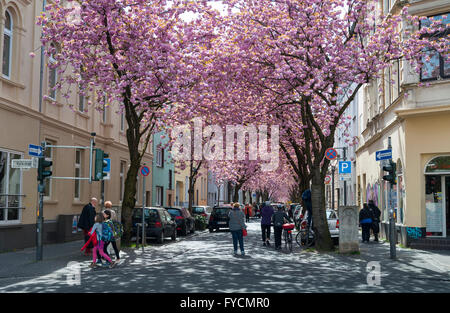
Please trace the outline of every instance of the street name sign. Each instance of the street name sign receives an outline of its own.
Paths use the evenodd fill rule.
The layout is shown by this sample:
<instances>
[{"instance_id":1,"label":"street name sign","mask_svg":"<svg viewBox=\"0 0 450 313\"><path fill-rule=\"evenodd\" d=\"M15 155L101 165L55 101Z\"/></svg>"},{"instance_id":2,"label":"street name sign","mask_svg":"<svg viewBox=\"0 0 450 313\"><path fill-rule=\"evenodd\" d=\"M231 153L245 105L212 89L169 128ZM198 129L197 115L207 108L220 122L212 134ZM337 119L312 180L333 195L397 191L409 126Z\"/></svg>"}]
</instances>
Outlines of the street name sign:
<instances>
[{"instance_id":1,"label":"street name sign","mask_svg":"<svg viewBox=\"0 0 450 313\"><path fill-rule=\"evenodd\" d=\"M33 158L34 159L13 159L11 162L11 168L20 169L25 169L36 168L38 167L38 163L37 159Z\"/></svg>"},{"instance_id":2,"label":"street name sign","mask_svg":"<svg viewBox=\"0 0 450 313\"><path fill-rule=\"evenodd\" d=\"M392 159L392 149L389 149L385 150L381 150L376 152L376 161L378 161L388 159Z\"/></svg>"},{"instance_id":3,"label":"street name sign","mask_svg":"<svg viewBox=\"0 0 450 313\"><path fill-rule=\"evenodd\" d=\"M32 156L40 157L43 156L43 151L41 146L29 144L29 155Z\"/></svg>"},{"instance_id":4,"label":"street name sign","mask_svg":"<svg viewBox=\"0 0 450 313\"><path fill-rule=\"evenodd\" d=\"M340 161L339 164L339 174L351 174L351 161Z\"/></svg>"}]
</instances>

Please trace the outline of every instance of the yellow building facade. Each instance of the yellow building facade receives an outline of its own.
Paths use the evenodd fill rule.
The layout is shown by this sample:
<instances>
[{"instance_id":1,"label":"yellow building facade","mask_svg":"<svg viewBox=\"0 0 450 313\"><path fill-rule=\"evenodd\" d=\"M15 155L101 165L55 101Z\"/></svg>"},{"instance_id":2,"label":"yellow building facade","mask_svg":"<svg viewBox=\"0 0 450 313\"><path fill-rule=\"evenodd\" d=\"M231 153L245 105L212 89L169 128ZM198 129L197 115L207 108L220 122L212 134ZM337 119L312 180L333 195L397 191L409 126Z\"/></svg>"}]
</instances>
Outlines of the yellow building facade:
<instances>
[{"instance_id":1,"label":"yellow building facade","mask_svg":"<svg viewBox=\"0 0 450 313\"><path fill-rule=\"evenodd\" d=\"M392 68L385 71L380 78L374 80L365 86L359 96L359 114L360 128L359 145L356 153L357 189L359 206L373 199L382 211L383 229L386 233L390 207L395 213L398 241L406 245L418 239L428 238L441 238L450 236L450 75L447 64L439 56L426 65L429 71L423 71L420 75L416 74L406 61L394 61ZM415 1L410 3L409 13L435 19L448 20L443 24L449 25L450 5L449 1ZM391 186L382 176L387 174L383 169L384 161L376 161L376 152L387 149L390 140L392 149L392 159L396 164L396 184ZM398 1L380 1L378 9L385 12L398 13L402 7ZM409 26L404 24L399 26L406 30ZM393 85L386 82L393 80Z\"/></svg>"},{"instance_id":2,"label":"yellow building facade","mask_svg":"<svg viewBox=\"0 0 450 313\"><path fill-rule=\"evenodd\" d=\"M117 114L118 106L110 104L104 111L98 111L88 104L88 98L80 97L77 90L73 90L71 98L66 102L58 91L49 95L49 85L58 80L57 75L46 66L50 61L46 56L42 65L43 73L41 81L40 42L40 27L36 26L36 17L41 14L43 1L18 0L14 1L0 0L0 58L3 62L0 79L0 252L34 246L36 241L36 216L38 203L37 180L37 170L33 168L28 170L15 169L11 167L12 159L31 159L29 153L29 144L40 145L44 140L47 144L86 147L90 145L91 133L96 133L95 139L96 147L108 153L111 160L111 170L110 179L104 181L104 199L112 201L115 208L120 208L122 200L124 185L129 164L129 157L126 136L126 121L122 115ZM64 217L74 218L74 222L91 197L102 199L101 181L89 184L86 180L52 179L46 182L46 190L44 200L44 243L62 241L79 238L81 234L76 227L65 229L67 225L62 222ZM53 162L52 169L53 177L89 177L89 150L84 149L52 148L46 150L44 156ZM40 82L42 82L42 94L55 98L56 105L44 99L40 101ZM142 162L152 164L152 155L150 147ZM152 184L150 175L146 182L149 198ZM137 206L142 204L142 191L137 194ZM74 110L70 109L68 104L73 105ZM31 52L35 53L35 57L30 57ZM138 181L138 191L142 188Z\"/></svg>"}]
</instances>

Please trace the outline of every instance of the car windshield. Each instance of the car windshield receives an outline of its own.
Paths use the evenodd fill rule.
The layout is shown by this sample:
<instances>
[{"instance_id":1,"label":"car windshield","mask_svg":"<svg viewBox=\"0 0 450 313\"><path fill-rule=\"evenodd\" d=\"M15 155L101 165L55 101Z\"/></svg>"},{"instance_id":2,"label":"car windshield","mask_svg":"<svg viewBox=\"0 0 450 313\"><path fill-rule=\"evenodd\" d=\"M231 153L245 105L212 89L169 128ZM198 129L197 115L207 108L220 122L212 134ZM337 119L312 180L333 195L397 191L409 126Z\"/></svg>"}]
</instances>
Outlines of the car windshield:
<instances>
[{"instance_id":1,"label":"car windshield","mask_svg":"<svg viewBox=\"0 0 450 313\"><path fill-rule=\"evenodd\" d=\"M180 210L174 209L168 209L168 212L173 216L180 216L182 215Z\"/></svg>"},{"instance_id":2,"label":"car windshield","mask_svg":"<svg viewBox=\"0 0 450 313\"><path fill-rule=\"evenodd\" d=\"M193 211L191 212L196 213L200 213L198 214L204 213L204 211L205 209L201 207L193 207Z\"/></svg>"},{"instance_id":3,"label":"car windshield","mask_svg":"<svg viewBox=\"0 0 450 313\"><path fill-rule=\"evenodd\" d=\"M215 208L214 211L216 214L220 214L223 215L228 214L228 213L231 208Z\"/></svg>"},{"instance_id":4,"label":"car windshield","mask_svg":"<svg viewBox=\"0 0 450 313\"><path fill-rule=\"evenodd\" d=\"M332 211L328 211L326 212L327 214L327 219L335 219L336 217L335 213Z\"/></svg>"},{"instance_id":5,"label":"car windshield","mask_svg":"<svg viewBox=\"0 0 450 313\"><path fill-rule=\"evenodd\" d=\"M146 209L144 215L145 213L145 219L150 222L154 222L158 221L158 214L156 209ZM142 219L142 209L135 209L133 214L133 218L136 219Z\"/></svg>"}]
</instances>

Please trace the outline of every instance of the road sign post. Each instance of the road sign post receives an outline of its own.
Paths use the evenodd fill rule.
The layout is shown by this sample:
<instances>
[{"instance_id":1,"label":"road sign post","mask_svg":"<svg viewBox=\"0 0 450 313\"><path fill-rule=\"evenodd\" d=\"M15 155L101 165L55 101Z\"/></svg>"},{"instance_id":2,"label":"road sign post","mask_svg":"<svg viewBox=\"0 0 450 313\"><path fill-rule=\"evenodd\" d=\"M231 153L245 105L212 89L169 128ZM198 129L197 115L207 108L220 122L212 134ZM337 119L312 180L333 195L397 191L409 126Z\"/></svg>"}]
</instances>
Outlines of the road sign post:
<instances>
[{"instance_id":1,"label":"road sign post","mask_svg":"<svg viewBox=\"0 0 450 313\"><path fill-rule=\"evenodd\" d=\"M144 217L145 215L145 204L146 200L145 191L145 186L146 176L148 176L150 172L150 169L144 164L144 165L141 169L142 178L143 182L143 186L142 197L143 201L142 206L142 250L144 253L144 246L146 239L145 228L146 230Z\"/></svg>"}]
</instances>

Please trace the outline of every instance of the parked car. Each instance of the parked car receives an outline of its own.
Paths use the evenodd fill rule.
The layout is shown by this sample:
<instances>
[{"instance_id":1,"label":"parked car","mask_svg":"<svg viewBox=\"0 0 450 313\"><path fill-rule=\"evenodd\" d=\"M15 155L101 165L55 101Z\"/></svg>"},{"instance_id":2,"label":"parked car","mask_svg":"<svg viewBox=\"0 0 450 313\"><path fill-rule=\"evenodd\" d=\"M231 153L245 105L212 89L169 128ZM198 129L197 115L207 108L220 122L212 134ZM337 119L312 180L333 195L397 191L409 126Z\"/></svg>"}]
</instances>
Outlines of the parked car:
<instances>
[{"instance_id":1,"label":"parked car","mask_svg":"<svg viewBox=\"0 0 450 313\"><path fill-rule=\"evenodd\" d=\"M167 210L163 208L152 207L148 207L144 209L144 220L147 225L145 230L146 236L152 238L156 238L158 243L163 243L164 239L165 238L170 236L172 240L176 240L177 231L176 230L176 223ZM135 236L137 235L137 223L142 223L142 208L135 208L132 215L132 235Z\"/></svg>"},{"instance_id":2,"label":"parked car","mask_svg":"<svg viewBox=\"0 0 450 313\"><path fill-rule=\"evenodd\" d=\"M189 212L189 210L185 208L173 207L166 207L166 208L169 213L175 220L177 227L177 231L179 231L182 236L187 236L188 232L193 233L195 232L195 220Z\"/></svg>"},{"instance_id":3,"label":"parked car","mask_svg":"<svg viewBox=\"0 0 450 313\"><path fill-rule=\"evenodd\" d=\"M271 203L271 204L275 211L277 211L279 207L283 208L283 209L286 213L286 206L282 203Z\"/></svg>"},{"instance_id":4,"label":"parked car","mask_svg":"<svg viewBox=\"0 0 450 313\"><path fill-rule=\"evenodd\" d=\"M192 209L192 213L195 217L195 215L200 215L205 217L207 222L208 222L213 209L209 206L193 206Z\"/></svg>"},{"instance_id":5,"label":"parked car","mask_svg":"<svg viewBox=\"0 0 450 313\"><path fill-rule=\"evenodd\" d=\"M214 230L218 230L221 228L229 228L229 217L228 215L231 209L232 209L231 205L220 205L222 206L218 206L214 207L212 212L210 216L208 227L210 232L213 232Z\"/></svg>"},{"instance_id":6,"label":"parked car","mask_svg":"<svg viewBox=\"0 0 450 313\"><path fill-rule=\"evenodd\" d=\"M326 210L326 213L328 225L331 237L334 242L337 243L339 239L339 220L337 214L334 210ZM300 225L301 229L303 229L307 227L307 219L308 213L306 210L305 215L304 215Z\"/></svg>"},{"instance_id":7,"label":"parked car","mask_svg":"<svg viewBox=\"0 0 450 313\"><path fill-rule=\"evenodd\" d=\"M290 211L290 214L292 214L292 217L294 213L296 208L297 208L297 206L301 204L298 203L291 203L289 206L288 215Z\"/></svg>"},{"instance_id":8,"label":"parked car","mask_svg":"<svg viewBox=\"0 0 450 313\"><path fill-rule=\"evenodd\" d=\"M299 223L302 221L303 217L302 213L303 207L301 205L297 205L294 210L293 214L294 224L297 226L295 227L299 227Z\"/></svg>"}]
</instances>

